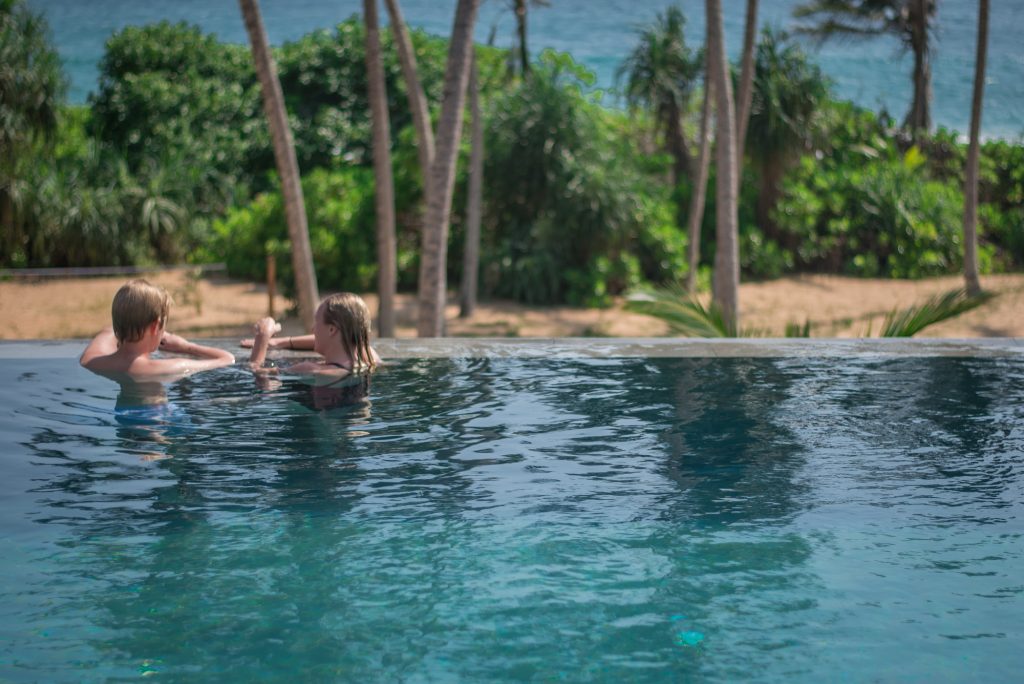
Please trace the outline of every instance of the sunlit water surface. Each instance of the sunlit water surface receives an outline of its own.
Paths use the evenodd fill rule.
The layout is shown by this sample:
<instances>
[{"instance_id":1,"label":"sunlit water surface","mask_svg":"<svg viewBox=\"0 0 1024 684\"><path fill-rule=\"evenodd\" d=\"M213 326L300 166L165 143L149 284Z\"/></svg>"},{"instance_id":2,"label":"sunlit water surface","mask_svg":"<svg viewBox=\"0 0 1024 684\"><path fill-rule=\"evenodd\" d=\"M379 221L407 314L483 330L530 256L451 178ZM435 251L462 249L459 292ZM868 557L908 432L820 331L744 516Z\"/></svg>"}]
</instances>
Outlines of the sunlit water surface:
<instances>
[{"instance_id":1,"label":"sunlit water surface","mask_svg":"<svg viewBox=\"0 0 1024 684\"><path fill-rule=\"evenodd\" d=\"M152 674L159 681L505 681L518 680L693 681L1013 681L1024 666L1024 360L904 358L850 361L793 359L434 360L397 362L375 374L368 386L314 392L302 384L260 385L242 367L218 370L145 395L155 408L129 408L139 393L80 370L73 360L0 360L0 549L0 678L4 681L121 681Z\"/></svg>"}]
</instances>

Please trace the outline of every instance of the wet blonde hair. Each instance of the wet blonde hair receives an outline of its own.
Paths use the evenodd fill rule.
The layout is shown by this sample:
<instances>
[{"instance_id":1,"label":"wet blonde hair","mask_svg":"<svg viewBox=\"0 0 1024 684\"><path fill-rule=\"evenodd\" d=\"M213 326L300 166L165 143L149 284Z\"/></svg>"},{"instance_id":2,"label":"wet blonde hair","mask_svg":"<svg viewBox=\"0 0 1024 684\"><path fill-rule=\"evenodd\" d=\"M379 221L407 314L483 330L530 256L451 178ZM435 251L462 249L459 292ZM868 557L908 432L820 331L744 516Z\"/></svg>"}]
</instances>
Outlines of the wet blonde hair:
<instances>
[{"instance_id":1,"label":"wet blonde hair","mask_svg":"<svg viewBox=\"0 0 1024 684\"><path fill-rule=\"evenodd\" d=\"M111 310L114 333L119 342L135 342L141 340L147 327L158 320L162 327L166 322L172 302L170 295L162 288L151 284L142 278L124 284L114 296Z\"/></svg>"},{"instance_id":2,"label":"wet blonde hair","mask_svg":"<svg viewBox=\"0 0 1024 684\"><path fill-rule=\"evenodd\" d=\"M371 317L368 307L362 298L352 293L338 293L328 297L322 301L323 321L338 328L341 342L346 353L353 361L353 367L363 365L372 368L376 365L370 349L370 325Z\"/></svg>"}]
</instances>

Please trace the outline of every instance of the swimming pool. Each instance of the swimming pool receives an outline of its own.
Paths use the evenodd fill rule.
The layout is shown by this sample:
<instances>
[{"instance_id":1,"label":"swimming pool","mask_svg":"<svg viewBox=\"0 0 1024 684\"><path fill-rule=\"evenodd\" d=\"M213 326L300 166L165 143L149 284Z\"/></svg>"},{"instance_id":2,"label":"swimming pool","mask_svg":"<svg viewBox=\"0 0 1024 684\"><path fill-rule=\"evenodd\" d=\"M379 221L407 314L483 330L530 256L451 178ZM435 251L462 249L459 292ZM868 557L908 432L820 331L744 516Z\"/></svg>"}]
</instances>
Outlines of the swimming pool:
<instances>
[{"instance_id":1,"label":"swimming pool","mask_svg":"<svg viewBox=\"0 0 1024 684\"><path fill-rule=\"evenodd\" d=\"M0 679L7 681L93 681L151 676L165 681L449 681L578 680L631 681L1012 681L1024 664L1024 349L1018 342L810 345L598 342L404 342L380 346L385 356L403 356L361 386L323 397L294 382L259 387L244 368L221 369L166 387L127 390L78 368L75 345L0 344L0 544Z\"/></svg>"}]
</instances>

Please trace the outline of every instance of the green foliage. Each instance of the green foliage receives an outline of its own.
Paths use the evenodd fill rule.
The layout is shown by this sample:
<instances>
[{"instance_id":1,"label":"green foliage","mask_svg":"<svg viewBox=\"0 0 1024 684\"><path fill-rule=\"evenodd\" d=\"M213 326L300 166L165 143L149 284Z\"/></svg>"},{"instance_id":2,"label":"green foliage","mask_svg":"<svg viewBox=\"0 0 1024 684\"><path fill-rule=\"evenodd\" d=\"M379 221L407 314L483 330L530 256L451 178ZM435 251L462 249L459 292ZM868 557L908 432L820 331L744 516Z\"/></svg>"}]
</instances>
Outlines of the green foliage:
<instances>
[{"instance_id":1,"label":"green foliage","mask_svg":"<svg viewBox=\"0 0 1024 684\"><path fill-rule=\"evenodd\" d=\"M1024 140L1018 140L1014 142L995 140L984 144L981 149L979 191L979 201L980 239L983 247L991 251L994 270L1018 270L1024 268Z\"/></svg>"},{"instance_id":2,"label":"green foliage","mask_svg":"<svg viewBox=\"0 0 1024 684\"><path fill-rule=\"evenodd\" d=\"M830 82L818 66L809 60L802 48L784 33L766 27L762 31L756 50L752 100L746 148L753 157L764 162L779 158L786 159L811 146L820 134L819 117L823 105L829 94Z\"/></svg>"},{"instance_id":3,"label":"green foliage","mask_svg":"<svg viewBox=\"0 0 1024 684\"><path fill-rule=\"evenodd\" d=\"M234 200L231 183L211 169L195 165L180 155L148 160L133 172L115 151L87 134L89 112L84 106L61 109L52 152L27 164L12 185L17 199L12 225L20 233L13 238L4 237L3 266L89 266L181 262L205 237L208 216L222 211Z\"/></svg>"},{"instance_id":4,"label":"green foliage","mask_svg":"<svg viewBox=\"0 0 1024 684\"><path fill-rule=\"evenodd\" d=\"M685 17L677 6L669 6L663 14L658 14L655 23L639 32L637 45L628 55L618 70L616 77L619 82L625 80L624 94L629 105L634 108L644 107L655 113L655 117L662 126L668 129L671 125L666 119L671 116L678 116L687 109L688 102L698 83L703 67L703 57L689 48L684 37Z\"/></svg>"},{"instance_id":5,"label":"green foliage","mask_svg":"<svg viewBox=\"0 0 1024 684\"><path fill-rule=\"evenodd\" d=\"M789 321L785 326L784 337L789 338L811 338L811 322L808 318L803 325Z\"/></svg>"},{"instance_id":6,"label":"green foliage","mask_svg":"<svg viewBox=\"0 0 1024 684\"><path fill-rule=\"evenodd\" d=\"M0 0L0 65L22 64L22 68L0 70L0 266L108 265L206 259L229 262L234 275L263 279L266 249L281 249L281 282L290 284L291 268L270 143L248 45L227 45L189 25L164 23L124 29L110 38L91 107L60 107L63 84L55 51L46 43L45 25L19 2ZM508 80L503 51L477 47L486 114L485 220L482 249L483 288L492 294L534 303L604 304L611 296L645 283L668 283L686 274L686 237L676 224L693 188L666 186L673 157L651 150L650 127L667 95L690 97L700 60L670 33L635 50L633 103L653 105L654 112L628 114L603 107L591 74L563 54L544 53L530 79ZM964 148L952 131L917 136L917 148L893 131L893 121L847 103L830 101L820 71L796 48L769 31L761 38L748 149L759 173L745 173L740 206L741 263L745 277L774 277L801 269L910 278L959 270ZM316 264L323 288L373 289L375 254L362 22L354 16L331 31L314 32L275 51L302 168ZM992 140L982 146L979 218L982 271L1024 268L1024 144ZM423 188L403 84L388 32L383 34L393 139L400 287L415 287ZM438 105L447 49L446 39L412 33L428 100ZM454 255L462 244L465 164L459 163L450 244ZM758 199L764 178L785 172L781 200L767 203L771 221L763 221ZM702 238L705 264L713 257L715 196L712 167ZM693 107L680 106L686 132L695 128ZM449 282L457 282L462 259L449 258Z\"/></svg>"},{"instance_id":7,"label":"green foliage","mask_svg":"<svg viewBox=\"0 0 1024 684\"><path fill-rule=\"evenodd\" d=\"M248 50L244 46L224 44L192 26L163 22L140 27L130 26L109 37L100 67L99 91L90 98L93 111L93 134L123 153L133 171L148 158L175 153L241 179L246 176L240 170L258 168L260 173L271 165L269 134L263 121L259 87Z\"/></svg>"},{"instance_id":8,"label":"green foliage","mask_svg":"<svg viewBox=\"0 0 1024 684\"><path fill-rule=\"evenodd\" d=\"M57 52L49 43L47 25L42 16L31 11L23 1L6 0L0 4L0 265L17 265L26 261L33 227L20 216L23 207L36 189L32 177L36 170L36 160L50 156L49 148L57 125L58 110L66 87Z\"/></svg>"},{"instance_id":9,"label":"green foliage","mask_svg":"<svg viewBox=\"0 0 1024 684\"><path fill-rule=\"evenodd\" d=\"M50 135L56 128L57 111L64 95L66 84L56 50L49 43L48 26L42 15L32 12L24 1L7 1L0 3L0 174L10 171L9 166L18 150ZM8 176L0 175L0 183Z\"/></svg>"},{"instance_id":10,"label":"green foliage","mask_svg":"<svg viewBox=\"0 0 1024 684\"><path fill-rule=\"evenodd\" d=\"M491 103L487 124L486 205L488 231L483 251L484 285L493 294L530 303L598 303L639 283L641 264L681 263L683 236L672 236L671 208L664 207L668 198L664 190L652 196L631 144L615 134L614 114L602 109L583 92L585 73L567 57L545 52L529 78L514 85ZM647 240L639 239L646 230Z\"/></svg>"},{"instance_id":11,"label":"green foliage","mask_svg":"<svg viewBox=\"0 0 1024 684\"><path fill-rule=\"evenodd\" d=\"M978 307L992 299L994 295L990 293L984 293L973 297L968 295L965 289L960 288L933 297L922 304L890 312L886 317L880 337L911 337L927 327L952 318Z\"/></svg>"},{"instance_id":12,"label":"green foliage","mask_svg":"<svg viewBox=\"0 0 1024 684\"><path fill-rule=\"evenodd\" d=\"M310 240L320 286L325 290L367 291L375 288L376 264L375 225L372 169L349 167L330 171L318 169L304 177L302 183L307 212ZM291 292L293 273L282 198L278 191L258 194L248 205L230 210L225 218L214 221L210 241L197 256L201 259L225 262L232 276L262 281L266 278L266 256L269 250L278 255L278 277L287 292Z\"/></svg>"},{"instance_id":13,"label":"green foliage","mask_svg":"<svg viewBox=\"0 0 1024 684\"><path fill-rule=\"evenodd\" d=\"M818 161L806 156L786 181L783 196L774 213L775 222L792 238L798 267L857 275L913 278L946 273L959 269L962 258L962 194L957 187L928 180L915 147L902 157L864 158L859 166L838 166L826 159Z\"/></svg>"},{"instance_id":14,"label":"green foliage","mask_svg":"<svg viewBox=\"0 0 1024 684\"><path fill-rule=\"evenodd\" d=\"M163 23L126 28L109 38L100 68L100 89L92 100L96 133L106 142L123 151L132 170L149 157L173 153L209 166L259 191L270 189L268 175L276 168L249 46L222 43L193 25ZM300 169L328 168L339 162L369 164L371 136L364 55L365 35L361 17L355 15L331 30L315 31L273 50L292 128ZM448 41L415 30L412 35L422 82L429 102L439 103ZM381 34L392 130L399 131L411 121L398 60L388 32ZM479 49L482 83L491 88L502 62L497 50Z\"/></svg>"}]
</instances>

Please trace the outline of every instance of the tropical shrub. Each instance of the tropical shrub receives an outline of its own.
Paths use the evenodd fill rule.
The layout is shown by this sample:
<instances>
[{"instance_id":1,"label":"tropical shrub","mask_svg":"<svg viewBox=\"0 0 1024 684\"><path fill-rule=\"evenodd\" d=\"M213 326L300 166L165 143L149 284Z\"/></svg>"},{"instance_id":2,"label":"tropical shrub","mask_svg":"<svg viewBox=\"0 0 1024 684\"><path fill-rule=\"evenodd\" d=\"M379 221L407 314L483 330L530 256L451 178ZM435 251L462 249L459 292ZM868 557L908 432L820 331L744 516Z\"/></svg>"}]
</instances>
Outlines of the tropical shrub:
<instances>
[{"instance_id":1,"label":"tropical shrub","mask_svg":"<svg viewBox=\"0 0 1024 684\"><path fill-rule=\"evenodd\" d=\"M1013 141L993 140L984 144L981 149L979 195L980 242L993 250L993 267L999 270L1024 269L1024 140Z\"/></svg>"},{"instance_id":2,"label":"tropical shrub","mask_svg":"<svg viewBox=\"0 0 1024 684\"><path fill-rule=\"evenodd\" d=\"M149 159L173 155L247 183L260 179L273 165L269 134L263 115L260 91L246 46L225 44L184 23L163 22L139 27L129 26L109 38L100 64L99 91L90 98L93 114L90 132L120 152L133 172Z\"/></svg>"},{"instance_id":3,"label":"tropical shrub","mask_svg":"<svg viewBox=\"0 0 1024 684\"><path fill-rule=\"evenodd\" d=\"M271 189L267 175L276 168L249 46L223 43L193 25L163 22L140 27L128 27L110 37L100 68L100 88L92 100L96 135L123 152L133 170L144 156L158 156L171 151L199 160L259 191ZM370 124L364 55L364 30L361 18L354 15L331 31L318 30L273 50L292 128L300 169L327 168L335 164L369 164ZM439 103L448 41L419 31L412 31L420 75L429 102ZM392 130L399 131L411 122L398 60L388 32L381 34ZM503 64L498 50L483 48L478 50L483 85L493 88Z\"/></svg>"},{"instance_id":4,"label":"tropical shrub","mask_svg":"<svg viewBox=\"0 0 1024 684\"><path fill-rule=\"evenodd\" d=\"M373 175L372 169L354 166L332 170L316 169L302 179L311 245L320 288L326 290L370 291L374 289L377 266L376 256ZM198 260L224 261L231 276L261 281L266 279L266 257L268 252L276 255L278 278L287 294L292 292L293 274L282 198L278 191L257 194L246 206L232 208L224 218L213 221L210 240L195 255ZM404 252L398 262L408 270L410 258Z\"/></svg>"},{"instance_id":5,"label":"tropical shrub","mask_svg":"<svg viewBox=\"0 0 1024 684\"><path fill-rule=\"evenodd\" d=\"M953 185L929 180L921 167L925 161L916 148L897 158L863 159L862 165L838 167L825 161L804 156L798 169L786 179L783 197L774 212L774 220L794 241L797 268L847 273L851 275L913 278L946 273L959 269L962 259L962 192ZM983 262L991 254L982 250Z\"/></svg>"},{"instance_id":6,"label":"tropical shrub","mask_svg":"<svg viewBox=\"0 0 1024 684\"><path fill-rule=\"evenodd\" d=\"M627 140L615 134L608 113L583 90L594 78L567 56L546 52L529 78L512 86L491 102L487 124L486 211L487 236L483 252L483 284L492 294L530 303L596 304L640 282L641 264L679 266L686 241L675 227L667 189L652 191L634 161L636 154Z\"/></svg>"}]
</instances>

